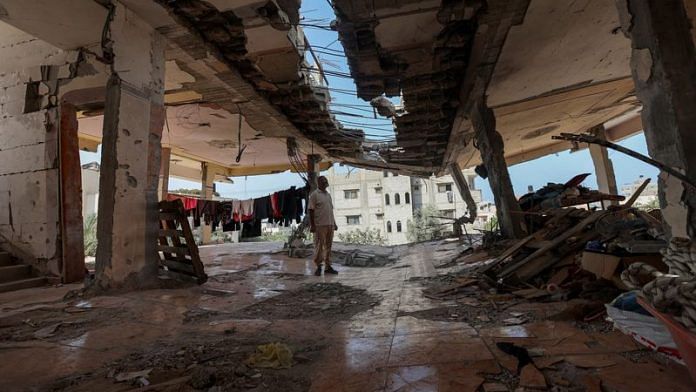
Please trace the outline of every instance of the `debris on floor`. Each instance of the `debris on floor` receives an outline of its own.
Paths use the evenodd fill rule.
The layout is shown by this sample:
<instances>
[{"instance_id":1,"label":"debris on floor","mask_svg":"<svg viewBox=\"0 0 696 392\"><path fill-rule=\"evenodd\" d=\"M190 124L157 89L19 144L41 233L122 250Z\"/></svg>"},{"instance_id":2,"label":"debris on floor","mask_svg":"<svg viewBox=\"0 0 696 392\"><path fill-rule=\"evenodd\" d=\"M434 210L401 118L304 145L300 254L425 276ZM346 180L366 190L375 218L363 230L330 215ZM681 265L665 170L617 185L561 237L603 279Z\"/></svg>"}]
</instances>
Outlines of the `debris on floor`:
<instances>
[{"instance_id":1,"label":"debris on floor","mask_svg":"<svg viewBox=\"0 0 696 392\"><path fill-rule=\"evenodd\" d=\"M348 391L428 389L475 391L556 390L560 391L611 390L693 390L686 368L641 345L604 319L604 306L621 292L612 281L600 280L576 266L565 276L542 272L543 279L555 279L559 288L551 292L542 285L500 283L481 273L495 259L485 250L465 251L467 242L433 241L400 248L395 264L370 268L342 266L339 276L313 277L311 259L294 259L281 254L248 254L236 257L233 244L201 249L204 263L218 262L205 285L143 291L90 298L35 300L24 296L0 303L1 373L16 390L91 391L95 390L230 391ZM27 368L14 365L27 356L46 358ZM214 279L235 273L235 279Z\"/></svg>"},{"instance_id":2,"label":"debris on floor","mask_svg":"<svg viewBox=\"0 0 696 392\"><path fill-rule=\"evenodd\" d=\"M381 267L395 262L395 259L382 255L361 251L356 249L351 252L335 251L332 252L332 260L336 263L346 266L363 267Z\"/></svg>"},{"instance_id":3,"label":"debris on floor","mask_svg":"<svg viewBox=\"0 0 696 392\"><path fill-rule=\"evenodd\" d=\"M270 343L268 344L257 346L257 351L247 359L246 364L252 367L261 368L290 368L293 364L293 354L291 350L287 345L280 343Z\"/></svg>"},{"instance_id":4,"label":"debris on floor","mask_svg":"<svg viewBox=\"0 0 696 392\"><path fill-rule=\"evenodd\" d=\"M268 319L313 319L336 320L345 319L370 308L379 303L379 297L373 294L368 293L367 290L354 288L337 283L316 283L302 285L297 289L283 293L240 310L233 315L237 317L262 317Z\"/></svg>"}]
</instances>

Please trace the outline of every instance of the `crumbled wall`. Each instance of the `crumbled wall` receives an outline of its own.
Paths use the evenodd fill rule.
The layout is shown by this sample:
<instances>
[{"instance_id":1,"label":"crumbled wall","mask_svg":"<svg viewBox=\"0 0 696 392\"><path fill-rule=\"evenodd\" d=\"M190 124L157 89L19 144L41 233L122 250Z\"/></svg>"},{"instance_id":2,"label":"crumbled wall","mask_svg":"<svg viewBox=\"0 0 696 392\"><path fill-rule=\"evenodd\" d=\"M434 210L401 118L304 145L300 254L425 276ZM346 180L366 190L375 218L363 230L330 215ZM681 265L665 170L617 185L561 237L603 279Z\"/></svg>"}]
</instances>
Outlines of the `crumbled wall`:
<instances>
[{"instance_id":1,"label":"crumbled wall","mask_svg":"<svg viewBox=\"0 0 696 392\"><path fill-rule=\"evenodd\" d=\"M59 194L58 131L59 117L57 109L46 109L47 99L45 86L38 86L39 95L34 101L40 109L27 113L27 93L28 83L42 80L41 66L52 65L65 65L74 54L63 51L3 24L0 28L0 133L0 236L8 241L7 248L28 263L35 265L41 272L56 275L60 274Z\"/></svg>"}]
</instances>

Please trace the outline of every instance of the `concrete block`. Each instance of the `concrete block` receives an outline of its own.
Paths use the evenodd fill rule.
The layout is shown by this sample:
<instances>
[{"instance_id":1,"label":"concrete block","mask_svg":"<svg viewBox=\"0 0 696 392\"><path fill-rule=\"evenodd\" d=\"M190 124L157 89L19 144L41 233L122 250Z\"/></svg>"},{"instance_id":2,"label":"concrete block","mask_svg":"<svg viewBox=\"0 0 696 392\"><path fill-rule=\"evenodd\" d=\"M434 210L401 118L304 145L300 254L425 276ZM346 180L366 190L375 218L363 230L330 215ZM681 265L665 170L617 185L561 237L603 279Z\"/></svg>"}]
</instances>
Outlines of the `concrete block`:
<instances>
[{"instance_id":1,"label":"concrete block","mask_svg":"<svg viewBox=\"0 0 696 392\"><path fill-rule=\"evenodd\" d=\"M0 224L10 224L10 212L15 226L20 222L35 224L50 222L56 223L59 219L58 207L59 175L57 168L37 172L0 176L0 208L8 210L4 216L0 216Z\"/></svg>"},{"instance_id":2,"label":"concrete block","mask_svg":"<svg viewBox=\"0 0 696 392\"><path fill-rule=\"evenodd\" d=\"M0 175L5 175L46 170L58 167L58 148L56 140L49 140L44 143L18 147L0 151L0 162L4 162L0 169Z\"/></svg>"},{"instance_id":3,"label":"concrete block","mask_svg":"<svg viewBox=\"0 0 696 392\"><path fill-rule=\"evenodd\" d=\"M6 118L0 118L0 147L0 151L16 148L20 146L28 146L34 144L38 144L56 140L57 136L57 132L46 132L45 121L45 110L33 113L23 114Z\"/></svg>"}]
</instances>

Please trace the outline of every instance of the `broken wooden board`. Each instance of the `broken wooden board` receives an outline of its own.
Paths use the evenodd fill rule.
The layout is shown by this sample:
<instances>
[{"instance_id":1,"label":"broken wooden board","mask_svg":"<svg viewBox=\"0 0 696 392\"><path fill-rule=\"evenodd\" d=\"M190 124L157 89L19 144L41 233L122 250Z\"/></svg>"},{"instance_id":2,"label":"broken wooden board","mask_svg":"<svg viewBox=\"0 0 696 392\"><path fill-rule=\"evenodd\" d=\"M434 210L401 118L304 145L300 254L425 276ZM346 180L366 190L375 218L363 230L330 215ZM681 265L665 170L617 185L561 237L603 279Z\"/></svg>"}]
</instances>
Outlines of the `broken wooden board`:
<instances>
[{"instance_id":1,"label":"broken wooden board","mask_svg":"<svg viewBox=\"0 0 696 392\"><path fill-rule=\"evenodd\" d=\"M546 290L543 290L535 288L530 288L528 289L524 289L513 291L512 294L527 299L533 299L540 298L546 296L550 295L549 294Z\"/></svg>"},{"instance_id":2,"label":"broken wooden board","mask_svg":"<svg viewBox=\"0 0 696 392\"><path fill-rule=\"evenodd\" d=\"M159 206L159 222L160 226L157 249L160 255L160 267L174 278L184 280L193 280L200 284L207 282L207 276L204 271L204 267L199 256L198 249L181 200L177 199L173 201L160 201Z\"/></svg>"},{"instance_id":3,"label":"broken wooden board","mask_svg":"<svg viewBox=\"0 0 696 392\"><path fill-rule=\"evenodd\" d=\"M460 293L462 289L470 286L478 282L478 279L468 278L457 278L458 283L453 284L440 289L435 291L428 290L423 292L423 294L426 298L435 299L443 299L454 296Z\"/></svg>"},{"instance_id":4,"label":"broken wooden board","mask_svg":"<svg viewBox=\"0 0 696 392\"><path fill-rule=\"evenodd\" d=\"M525 281L538 274L560 260L556 257L546 258L539 258L564 243L572 237L577 235L584 231L588 226L596 222L611 213L610 211L602 211L593 213L572 227L553 239L550 243L534 252L526 257L505 267L498 275L499 278L507 278L515 274L521 281ZM523 274L517 273L522 267L525 270Z\"/></svg>"}]
</instances>

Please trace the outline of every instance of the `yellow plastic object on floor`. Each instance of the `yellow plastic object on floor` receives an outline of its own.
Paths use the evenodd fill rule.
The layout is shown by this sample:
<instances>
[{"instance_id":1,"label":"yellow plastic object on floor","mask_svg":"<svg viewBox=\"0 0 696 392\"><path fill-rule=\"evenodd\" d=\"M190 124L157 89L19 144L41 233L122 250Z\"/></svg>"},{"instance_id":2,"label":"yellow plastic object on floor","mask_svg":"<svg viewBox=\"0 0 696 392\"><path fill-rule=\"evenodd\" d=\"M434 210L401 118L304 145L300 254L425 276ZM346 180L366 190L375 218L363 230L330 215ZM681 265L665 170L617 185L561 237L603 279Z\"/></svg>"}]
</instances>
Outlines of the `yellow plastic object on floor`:
<instances>
[{"instance_id":1,"label":"yellow plastic object on floor","mask_svg":"<svg viewBox=\"0 0 696 392\"><path fill-rule=\"evenodd\" d=\"M286 345L282 343L271 343L269 344L257 346L257 352L251 355L246 362L249 366L260 368L290 368L293 363L293 354L290 348Z\"/></svg>"}]
</instances>

